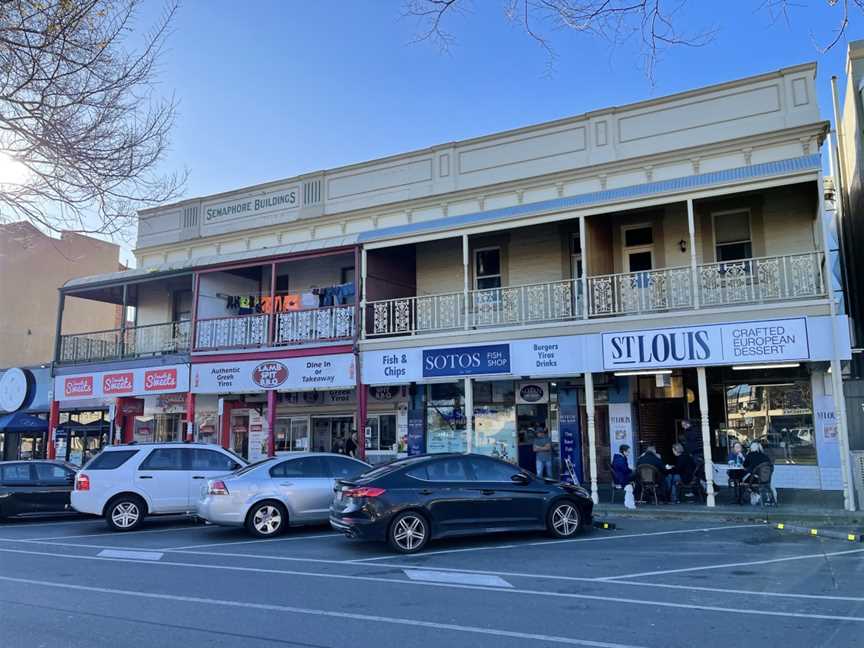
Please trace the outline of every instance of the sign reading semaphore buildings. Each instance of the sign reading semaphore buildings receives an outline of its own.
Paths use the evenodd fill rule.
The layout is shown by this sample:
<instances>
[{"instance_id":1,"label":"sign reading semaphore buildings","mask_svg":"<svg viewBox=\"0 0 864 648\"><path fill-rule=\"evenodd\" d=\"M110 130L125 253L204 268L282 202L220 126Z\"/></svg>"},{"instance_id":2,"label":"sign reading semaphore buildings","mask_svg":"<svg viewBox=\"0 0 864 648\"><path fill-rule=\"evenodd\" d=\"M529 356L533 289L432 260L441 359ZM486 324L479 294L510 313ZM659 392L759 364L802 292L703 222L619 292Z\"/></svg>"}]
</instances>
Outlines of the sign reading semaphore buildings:
<instances>
[{"instance_id":1,"label":"sign reading semaphore buildings","mask_svg":"<svg viewBox=\"0 0 864 648\"><path fill-rule=\"evenodd\" d=\"M206 204L203 209L205 223L216 222L245 217L253 217L272 212L299 207L299 186L293 186L287 188L234 200L217 202Z\"/></svg>"}]
</instances>

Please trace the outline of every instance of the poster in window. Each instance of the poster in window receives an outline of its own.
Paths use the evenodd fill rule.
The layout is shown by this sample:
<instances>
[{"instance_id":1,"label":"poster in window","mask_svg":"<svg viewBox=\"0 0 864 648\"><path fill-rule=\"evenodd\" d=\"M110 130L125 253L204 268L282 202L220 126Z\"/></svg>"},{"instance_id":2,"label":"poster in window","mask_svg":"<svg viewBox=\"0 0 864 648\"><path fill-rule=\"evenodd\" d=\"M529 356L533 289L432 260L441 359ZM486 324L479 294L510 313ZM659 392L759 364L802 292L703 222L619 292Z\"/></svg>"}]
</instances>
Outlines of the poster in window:
<instances>
[{"instance_id":1,"label":"poster in window","mask_svg":"<svg viewBox=\"0 0 864 648\"><path fill-rule=\"evenodd\" d=\"M267 458L268 454L268 431L266 419L255 410L249 410L248 460L253 463Z\"/></svg>"}]
</instances>

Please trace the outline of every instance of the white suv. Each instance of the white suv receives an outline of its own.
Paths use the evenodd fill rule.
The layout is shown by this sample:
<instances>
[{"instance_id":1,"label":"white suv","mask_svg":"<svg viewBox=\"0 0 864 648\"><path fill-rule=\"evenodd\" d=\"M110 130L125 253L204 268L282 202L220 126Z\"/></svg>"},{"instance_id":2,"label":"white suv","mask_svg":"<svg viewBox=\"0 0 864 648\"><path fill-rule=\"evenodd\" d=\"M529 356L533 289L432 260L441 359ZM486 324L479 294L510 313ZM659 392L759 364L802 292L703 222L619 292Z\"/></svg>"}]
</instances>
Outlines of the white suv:
<instances>
[{"instance_id":1,"label":"white suv","mask_svg":"<svg viewBox=\"0 0 864 648\"><path fill-rule=\"evenodd\" d=\"M71 507L82 513L104 516L110 528L116 531L129 531L138 527L146 515L186 513L194 512L195 504L202 486L208 479L232 472L246 465L242 459L218 446L193 443L159 443L108 446L86 464L77 474L71 497Z\"/></svg>"}]
</instances>

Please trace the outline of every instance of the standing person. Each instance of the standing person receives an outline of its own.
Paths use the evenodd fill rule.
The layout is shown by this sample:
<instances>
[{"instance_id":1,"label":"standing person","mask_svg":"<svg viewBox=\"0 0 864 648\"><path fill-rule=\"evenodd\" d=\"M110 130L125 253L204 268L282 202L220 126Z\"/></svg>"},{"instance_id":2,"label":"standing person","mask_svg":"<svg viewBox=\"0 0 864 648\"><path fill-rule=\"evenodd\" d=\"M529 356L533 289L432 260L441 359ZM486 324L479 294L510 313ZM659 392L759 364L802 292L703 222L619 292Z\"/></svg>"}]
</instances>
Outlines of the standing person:
<instances>
[{"instance_id":1,"label":"standing person","mask_svg":"<svg viewBox=\"0 0 864 648\"><path fill-rule=\"evenodd\" d=\"M535 453L536 473L538 476L551 478L551 464L552 460L551 451L551 440L545 429L541 427L537 431L533 441L533 449Z\"/></svg>"},{"instance_id":2,"label":"standing person","mask_svg":"<svg viewBox=\"0 0 864 648\"><path fill-rule=\"evenodd\" d=\"M702 441L701 432L695 428L690 420L682 420L681 425L683 432L680 442L686 452L693 456L704 456L704 450Z\"/></svg>"},{"instance_id":3,"label":"standing person","mask_svg":"<svg viewBox=\"0 0 864 648\"><path fill-rule=\"evenodd\" d=\"M347 441L345 445L345 454L352 457L357 458L358 456L359 445L358 444L358 434L356 430L352 430L350 437Z\"/></svg>"},{"instance_id":4,"label":"standing person","mask_svg":"<svg viewBox=\"0 0 864 648\"><path fill-rule=\"evenodd\" d=\"M623 487L634 481L635 476L633 471L630 467L628 459L630 451L630 446L626 444L622 444L619 448L619 452L614 454L611 465L613 478L615 485Z\"/></svg>"}]
</instances>

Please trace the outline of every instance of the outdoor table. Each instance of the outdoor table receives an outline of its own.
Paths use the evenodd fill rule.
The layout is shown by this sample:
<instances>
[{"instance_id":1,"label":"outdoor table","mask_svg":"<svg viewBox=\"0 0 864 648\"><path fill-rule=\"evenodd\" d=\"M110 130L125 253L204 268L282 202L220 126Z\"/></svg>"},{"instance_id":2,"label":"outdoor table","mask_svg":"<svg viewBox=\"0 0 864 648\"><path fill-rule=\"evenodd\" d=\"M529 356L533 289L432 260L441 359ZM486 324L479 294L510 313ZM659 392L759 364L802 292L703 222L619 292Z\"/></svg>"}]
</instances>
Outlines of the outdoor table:
<instances>
[{"instance_id":1,"label":"outdoor table","mask_svg":"<svg viewBox=\"0 0 864 648\"><path fill-rule=\"evenodd\" d=\"M725 472L727 477L727 481L734 490L736 503L743 504L743 494L742 481L747 473L743 466L726 464L714 463L714 472L720 477Z\"/></svg>"}]
</instances>

